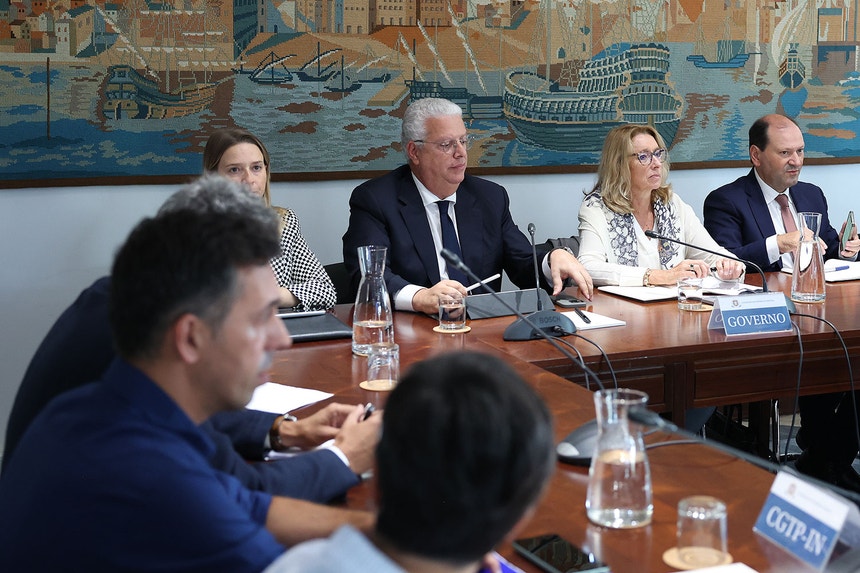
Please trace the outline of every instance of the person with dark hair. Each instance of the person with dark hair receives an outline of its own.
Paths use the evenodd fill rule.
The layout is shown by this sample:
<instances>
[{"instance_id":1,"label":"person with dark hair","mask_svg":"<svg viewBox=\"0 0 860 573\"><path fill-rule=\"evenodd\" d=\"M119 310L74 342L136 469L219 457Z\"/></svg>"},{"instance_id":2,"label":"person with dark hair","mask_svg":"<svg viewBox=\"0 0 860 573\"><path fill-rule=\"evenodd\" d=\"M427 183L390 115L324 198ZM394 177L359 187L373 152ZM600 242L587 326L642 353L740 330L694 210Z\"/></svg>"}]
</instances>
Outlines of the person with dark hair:
<instances>
[{"instance_id":1,"label":"person with dark hair","mask_svg":"<svg viewBox=\"0 0 860 573\"><path fill-rule=\"evenodd\" d=\"M552 419L542 399L504 362L488 355L466 352L441 355L415 364L392 392L383 415L383 430L377 450L376 466L378 517L374 531L368 539L347 525L328 538L297 545L273 563L266 573L304 572L331 573L346 571L381 573L435 571L478 571L482 558L504 539L512 537L529 518L555 466Z\"/></svg>"},{"instance_id":2,"label":"person with dark hair","mask_svg":"<svg viewBox=\"0 0 860 573\"><path fill-rule=\"evenodd\" d=\"M805 153L804 136L795 121L780 114L770 114L756 120L749 130L749 155L753 167L748 174L711 192L704 202L704 225L717 242L740 258L752 261L766 272L792 268L794 252L800 240L797 212L813 212L821 214L820 238L824 246L824 258L856 259L860 244L856 228L841 251L840 239L845 227L838 233L830 224L826 199L820 187L799 181ZM860 491L860 476L851 466L858 452L852 393L831 393L799 397L802 427L797 436L797 444L804 450L795 465L799 471L850 490Z\"/></svg>"},{"instance_id":3,"label":"person with dark hair","mask_svg":"<svg viewBox=\"0 0 860 573\"><path fill-rule=\"evenodd\" d=\"M739 258L752 261L765 271L778 271L784 268L792 269L792 256L801 238L796 221L798 212L814 212L822 215L820 237L825 247L824 258L856 259L860 244L855 228L844 249L840 253L840 239L845 226L838 234L828 219L827 201L821 189L814 185L799 181L805 150L803 134L793 119L777 114L770 114L756 120L749 130L749 156L753 167L748 174L709 193L705 200L703 210L705 228L718 243Z\"/></svg>"},{"instance_id":4,"label":"person with dark hair","mask_svg":"<svg viewBox=\"0 0 860 573\"><path fill-rule=\"evenodd\" d=\"M513 222L507 190L497 184L465 173L471 140L462 118L462 109L451 101L438 98L425 98L411 102L403 117L401 141L408 163L383 176L366 182L355 188L351 196L348 228L343 237L343 259L352 281L352 297L357 293L360 276L357 248L364 245L380 245L388 248L384 278L395 309L431 313L438 312L438 300L441 295L466 294L467 279L462 271L450 268L440 254L443 247L462 255L463 260L481 279L505 271L512 282L521 288L548 287L556 295L566 286L565 281L575 282L585 298L592 297L592 280L570 248L537 249L543 268L541 285L536 285L531 242ZM497 278L487 284L498 291L502 280Z\"/></svg>"},{"instance_id":5,"label":"person with dark hair","mask_svg":"<svg viewBox=\"0 0 860 573\"><path fill-rule=\"evenodd\" d=\"M375 436L365 436L354 426L342 429L343 421L356 407L334 402L313 415L300 420L289 414L279 415L247 409L217 413L200 426L217 446L209 462L216 468L230 474L250 489L312 501L325 502L341 495L359 482L359 475L371 468ZM36 415L56 396L68 390L100 378L115 356L108 318L108 297L111 277L102 277L81 293L78 298L56 321L32 358L17 393L7 427L3 464L3 469L7 466L21 437ZM208 188L192 186L171 196L160 209L160 214L172 210L189 209L213 215L241 207L251 196L209 192ZM285 459L262 461L270 450L285 450L291 448L314 448L333 438L334 442L319 449ZM265 225L270 213L260 209Z\"/></svg>"},{"instance_id":6,"label":"person with dark hair","mask_svg":"<svg viewBox=\"0 0 860 573\"><path fill-rule=\"evenodd\" d=\"M338 509L246 489L235 478L213 468L207 460L215 447L199 426L217 412L244 408L255 388L264 382L274 352L290 346L290 337L276 313L280 295L268 261L278 252L277 219L270 210L225 178L203 178L190 186L211 209L171 208L138 223L116 255L111 274L109 318L118 356L98 382L70 390L51 402L28 427L0 481L0 554L8 570L60 570L258 572L272 562L287 545L328 534L346 522L365 529L374 521L369 513ZM361 422L362 410L359 406L344 420L344 426L360 426L368 435L379 432L380 415ZM223 201L232 207L219 212L216 206ZM45 539L50 540L51 551L44 551Z\"/></svg>"},{"instance_id":7,"label":"person with dark hair","mask_svg":"<svg viewBox=\"0 0 860 573\"><path fill-rule=\"evenodd\" d=\"M249 191L258 196L277 213L279 220L281 253L272 259L271 264L280 287L282 307L295 307L301 310L326 309L336 305L336 292L330 277L304 239L296 213L289 209L271 205L270 183L271 165L268 150L258 137L245 129L234 127L218 129L211 134L204 149L203 166L205 173L216 173L245 185Z\"/></svg>"}]
</instances>

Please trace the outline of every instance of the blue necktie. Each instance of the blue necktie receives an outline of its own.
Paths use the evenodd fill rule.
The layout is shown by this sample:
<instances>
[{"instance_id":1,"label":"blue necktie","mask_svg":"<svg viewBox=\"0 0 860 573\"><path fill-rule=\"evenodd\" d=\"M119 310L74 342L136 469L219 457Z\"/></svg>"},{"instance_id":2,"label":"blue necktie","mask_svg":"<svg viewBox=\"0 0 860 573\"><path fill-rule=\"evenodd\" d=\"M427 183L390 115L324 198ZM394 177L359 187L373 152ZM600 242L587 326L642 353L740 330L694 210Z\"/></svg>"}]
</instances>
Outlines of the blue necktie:
<instances>
[{"instance_id":1,"label":"blue necktie","mask_svg":"<svg viewBox=\"0 0 860 573\"><path fill-rule=\"evenodd\" d=\"M448 209L450 201L436 201L439 210L441 225L442 239L443 247L452 252L462 259L462 255L453 222L448 213ZM467 285L467 279L463 272L453 267L449 263L447 270L449 279L459 281L463 286Z\"/></svg>"}]
</instances>

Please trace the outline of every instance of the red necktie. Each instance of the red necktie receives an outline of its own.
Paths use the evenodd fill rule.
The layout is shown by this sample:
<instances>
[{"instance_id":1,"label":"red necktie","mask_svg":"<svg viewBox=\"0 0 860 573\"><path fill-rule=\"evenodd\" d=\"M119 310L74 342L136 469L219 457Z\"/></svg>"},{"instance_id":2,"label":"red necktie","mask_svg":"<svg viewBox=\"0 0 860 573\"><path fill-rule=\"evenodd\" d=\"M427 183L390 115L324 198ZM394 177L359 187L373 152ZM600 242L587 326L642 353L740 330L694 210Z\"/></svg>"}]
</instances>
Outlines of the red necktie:
<instances>
[{"instance_id":1,"label":"red necktie","mask_svg":"<svg viewBox=\"0 0 860 573\"><path fill-rule=\"evenodd\" d=\"M780 206L781 216L787 233L793 232L798 230L796 224L794 217L793 217L789 207L788 199L784 193L779 193L776 198L776 200Z\"/></svg>"}]
</instances>

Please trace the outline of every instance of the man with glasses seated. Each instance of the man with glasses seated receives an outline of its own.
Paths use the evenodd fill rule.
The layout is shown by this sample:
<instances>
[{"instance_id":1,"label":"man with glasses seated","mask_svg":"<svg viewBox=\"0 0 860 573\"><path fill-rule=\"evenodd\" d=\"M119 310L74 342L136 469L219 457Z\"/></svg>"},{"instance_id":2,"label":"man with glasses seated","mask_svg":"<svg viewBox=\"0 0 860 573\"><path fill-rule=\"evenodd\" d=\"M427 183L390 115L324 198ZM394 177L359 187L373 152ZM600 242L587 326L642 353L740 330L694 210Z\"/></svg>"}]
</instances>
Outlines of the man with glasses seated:
<instances>
[{"instance_id":1,"label":"man with glasses seated","mask_svg":"<svg viewBox=\"0 0 860 573\"><path fill-rule=\"evenodd\" d=\"M360 278L357 251L358 246L374 244L388 247L385 280L396 309L429 313L437 312L439 295L467 292L465 285L471 282L461 271L449 267L439 253L444 248L461 255L464 261L481 279L504 271L519 288L535 288L535 275L530 241L511 219L507 191L497 184L465 174L470 141L459 106L445 99L427 98L412 102L404 115L401 139L408 163L381 177L366 182L355 189L351 195L349 225L343 239L345 265L351 274L353 297ZM560 248L549 251L539 250L543 278L556 294L563 289L566 278L575 281L584 297L591 299L592 280L569 248ZM487 283L494 289L500 289L501 278Z\"/></svg>"}]
</instances>

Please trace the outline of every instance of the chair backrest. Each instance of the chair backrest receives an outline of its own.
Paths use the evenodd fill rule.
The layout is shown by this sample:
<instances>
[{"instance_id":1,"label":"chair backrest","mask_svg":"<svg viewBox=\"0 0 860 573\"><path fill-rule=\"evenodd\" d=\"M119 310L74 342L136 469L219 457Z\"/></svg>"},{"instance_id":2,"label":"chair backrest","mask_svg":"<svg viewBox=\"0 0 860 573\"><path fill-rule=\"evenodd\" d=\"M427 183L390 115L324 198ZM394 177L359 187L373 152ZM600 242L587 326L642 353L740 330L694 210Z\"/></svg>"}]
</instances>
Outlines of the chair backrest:
<instances>
[{"instance_id":1,"label":"chair backrest","mask_svg":"<svg viewBox=\"0 0 860 573\"><path fill-rule=\"evenodd\" d=\"M336 291L336 304L350 304L355 302L350 296L350 276L343 262L326 264L324 267L332 281Z\"/></svg>"},{"instance_id":2,"label":"chair backrest","mask_svg":"<svg viewBox=\"0 0 860 573\"><path fill-rule=\"evenodd\" d=\"M578 236L573 236L569 237L553 238L547 240L544 245L549 249L561 247L568 247L573 251L574 255L578 255L580 242Z\"/></svg>"}]
</instances>

